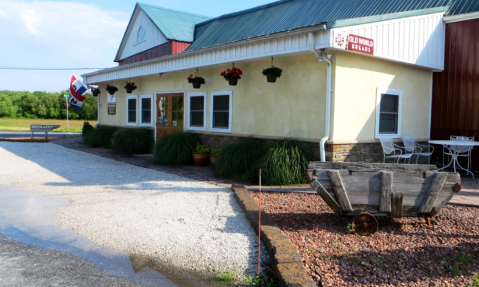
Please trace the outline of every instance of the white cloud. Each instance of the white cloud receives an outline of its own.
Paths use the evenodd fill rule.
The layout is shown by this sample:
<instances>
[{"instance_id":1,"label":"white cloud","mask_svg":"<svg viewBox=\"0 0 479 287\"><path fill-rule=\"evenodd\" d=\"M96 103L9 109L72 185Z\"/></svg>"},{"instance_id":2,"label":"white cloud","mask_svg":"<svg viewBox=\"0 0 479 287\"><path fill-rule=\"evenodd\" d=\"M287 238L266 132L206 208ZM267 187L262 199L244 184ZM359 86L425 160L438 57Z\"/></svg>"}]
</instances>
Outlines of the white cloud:
<instances>
[{"instance_id":1,"label":"white cloud","mask_svg":"<svg viewBox=\"0 0 479 287\"><path fill-rule=\"evenodd\" d=\"M0 66L41 67L60 67L64 68L77 67L107 67L116 66L113 60L119 46L130 17L129 14L115 11L101 10L97 5L71 2L0 0L0 39L4 39L0 48L1 62ZM29 87L28 90L44 90L43 87ZM5 89L3 80L0 84L0 90ZM58 89L64 89L65 85L61 82ZM25 79L22 79L23 85L25 85ZM41 76L44 81L46 76ZM0 74L5 71L1 69Z\"/></svg>"}]
</instances>

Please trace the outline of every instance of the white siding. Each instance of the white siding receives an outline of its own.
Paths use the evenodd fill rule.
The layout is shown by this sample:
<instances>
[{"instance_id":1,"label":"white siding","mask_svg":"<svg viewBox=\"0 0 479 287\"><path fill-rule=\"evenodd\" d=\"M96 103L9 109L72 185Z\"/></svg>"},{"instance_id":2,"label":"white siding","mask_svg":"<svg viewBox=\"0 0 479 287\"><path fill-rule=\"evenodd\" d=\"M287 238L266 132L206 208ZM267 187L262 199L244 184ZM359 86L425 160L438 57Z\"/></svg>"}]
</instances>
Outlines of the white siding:
<instances>
[{"instance_id":1,"label":"white siding","mask_svg":"<svg viewBox=\"0 0 479 287\"><path fill-rule=\"evenodd\" d=\"M348 33L372 39L375 41L374 53L374 57L382 58L421 66L438 70L444 70L444 65L445 25L442 20L444 14L440 13L384 21L361 25L331 29L330 40L330 47L333 47L334 33L337 32Z\"/></svg>"},{"instance_id":2,"label":"white siding","mask_svg":"<svg viewBox=\"0 0 479 287\"><path fill-rule=\"evenodd\" d=\"M149 18L144 11L143 12L140 8L135 20L134 18L132 21L132 27L127 32L120 55L119 60L121 60L152 48L165 43L168 41L163 34L153 22ZM146 38L147 40L141 43L137 43L137 39L138 31L142 25L146 30Z\"/></svg>"},{"instance_id":3,"label":"white siding","mask_svg":"<svg viewBox=\"0 0 479 287\"><path fill-rule=\"evenodd\" d=\"M251 43L246 43L233 45L219 49L202 52L195 52L173 55L154 60L130 67L123 66L102 71L101 73L97 74L84 75L84 79L87 84L97 83L111 80L142 76L175 71L231 62L284 54L288 54L309 51L308 33L300 33L302 34L288 35L284 36ZM315 33L315 39L328 39L329 32L321 30Z\"/></svg>"}]
</instances>

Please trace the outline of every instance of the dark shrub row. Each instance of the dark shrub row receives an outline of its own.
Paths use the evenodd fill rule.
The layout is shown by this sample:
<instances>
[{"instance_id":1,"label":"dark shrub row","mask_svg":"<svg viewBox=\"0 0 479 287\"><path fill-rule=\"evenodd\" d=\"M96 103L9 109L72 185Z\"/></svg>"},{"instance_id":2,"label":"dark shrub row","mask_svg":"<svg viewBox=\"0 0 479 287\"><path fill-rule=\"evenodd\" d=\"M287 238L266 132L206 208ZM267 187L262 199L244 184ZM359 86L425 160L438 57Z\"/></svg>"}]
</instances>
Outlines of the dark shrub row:
<instances>
[{"instance_id":1,"label":"dark shrub row","mask_svg":"<svg viewBox=\"0 0 479 287\"><path fill-rule=\"evenodd\" d=\"M119 130L115 127L105 126L98 126L94 129L88 122L84 122L82 130L82 136L85 144L93 147L112 148L116 151L125 154L143 154L152 152L153 142L154 144L153 134L151 130L144 128L136 128Z\"/></svg>"}]
</instances>

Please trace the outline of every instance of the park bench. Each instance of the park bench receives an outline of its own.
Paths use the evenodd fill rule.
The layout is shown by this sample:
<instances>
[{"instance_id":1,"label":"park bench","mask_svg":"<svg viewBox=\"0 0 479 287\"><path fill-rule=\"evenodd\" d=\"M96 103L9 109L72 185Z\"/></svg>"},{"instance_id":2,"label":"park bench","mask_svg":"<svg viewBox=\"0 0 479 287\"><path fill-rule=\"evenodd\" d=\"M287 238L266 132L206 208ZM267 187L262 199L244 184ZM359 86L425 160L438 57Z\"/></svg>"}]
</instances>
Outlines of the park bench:
<instances>
[{"instance_id":1,"label":"park bench","mask_svg":"<svg viewBox=\"0 0 479 287\"><path fill-rule=\"evenodd\" d=\"M45 140L49 139L48 138L48 132L60 127L60 125L38 125L32 124L31 126L30 124L31 139L33 140L34 131L35 132L44 132L45 134Z\"/></svg>"}]
</instances>

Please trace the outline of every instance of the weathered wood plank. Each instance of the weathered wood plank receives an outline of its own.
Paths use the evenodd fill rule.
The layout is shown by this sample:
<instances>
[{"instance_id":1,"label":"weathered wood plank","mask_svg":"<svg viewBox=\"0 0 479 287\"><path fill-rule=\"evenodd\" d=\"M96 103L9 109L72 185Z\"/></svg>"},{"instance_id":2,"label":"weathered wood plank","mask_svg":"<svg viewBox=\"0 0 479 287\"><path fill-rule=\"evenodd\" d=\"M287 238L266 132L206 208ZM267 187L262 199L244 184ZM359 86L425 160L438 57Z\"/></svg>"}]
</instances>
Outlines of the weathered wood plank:
<instances>
[{"instance_id":1,"label":"weathered wood plank","mask_svg":"<svg viewBox=\"0 0 479 287\"><path fill-rule=\"evenodd\" d=\"M337 200L343 212L347 212L352 211L352 208L342 181L341 178L339 171L335 170L328 170L328 174Z\"/></svg>"},{"instance_id":2,"label":"weathered wood plank","mask_svg":"<svg viewBox=\"0 0 479 287\"><path fill-rule=\"evenodd\" d=\"M316 190L316 191L331 209L332 209L334 213L338 214L342 214L341 208L334 198L325 190L319 181L315 179L310 184L312 188Z\"/></svg>"},{"instance_id":3,"label":"weathered wood plank","mask_svg":"<svg viewBox=\"0 0 479 287\"><path fill-rule=\"evenodd\" d=\"M380 191L381 189L380 198L380 203L379 212L391 212L391 196L392 188L393 174L390 172L386 171L382 171L381 174L381 186Z\"/></svg>"},{"instance_id":4,"label":"weathered wood plank","mask_svg":"<svg viewBox=\"0 0 479 287\"><path fill-rule=\"evenodd\" d=\"M436 173L434 179L429 187L427 194L424 198L424 199L419 209L419 213L430 213L432 209L438 195L442 188L447 176L447 173L441 173Z\"/></svg>"},{"instance_id":5,"label":"weathered wood plank","mask_svg":"<svg viewBox=\"0 0 479 287\"><path fill-rule=\"evenodd\" d=\"M313 161L308 164L308 169L319 169L328 170L339 169L355 171L378 171L382 170L393 171L433 171L438 169L435 165L417 165L401 164L379 163L350 162L325 162Z\"/></svg>"},{"instance_id":6,"label":"weathered wood plank","mask_svg":"<svg viewBox=\"0 0 479 287\"><path fill-rule=\"evenodd\" d=\"M401 218L403 214L403 194L400 192L393 191L392 193L391 212L391 218Z\"/></svg>"}]
</instances>

